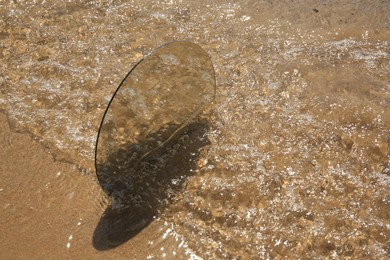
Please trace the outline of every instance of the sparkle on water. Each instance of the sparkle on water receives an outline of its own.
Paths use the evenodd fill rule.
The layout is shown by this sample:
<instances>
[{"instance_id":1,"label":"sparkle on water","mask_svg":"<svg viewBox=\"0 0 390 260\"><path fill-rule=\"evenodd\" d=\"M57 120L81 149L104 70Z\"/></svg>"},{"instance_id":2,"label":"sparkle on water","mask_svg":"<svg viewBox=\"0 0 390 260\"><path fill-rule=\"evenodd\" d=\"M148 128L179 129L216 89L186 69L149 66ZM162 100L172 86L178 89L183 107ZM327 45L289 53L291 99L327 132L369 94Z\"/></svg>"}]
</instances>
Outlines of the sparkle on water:
<instances>
[{"instance_id":1,"label":"sparkle on water","mask_svg":"<svg viewBox=\"0 0 390 260\"><path fill-rule=\"evenodd\" d=\"M113 93L130 68L154 47L177 40L187 40L198 43L211 57L215 66L218 93L204 134L209 143L204 145L189 170L190 175L157 221L177 237L177 244L164 245L164 252L144 257L160 258L164 253L171 257L183 242L190 251L185 257L248 259L261 259L287 256L291 258L386 258L389 254L390 220L390 157L390 77L389 53L390 25L390 2L381 0L365 1L265 1L205 1L183 0L155 1L60 1L48 0L35 3L24 1L3 1L0 5L0 109L6 112L13 129L30 133L47 147L56 158L75 164L89 173L93 172L94 148L101 117ZM86 200L103 200L87 196Z\"/></svg>"}]
</instances>

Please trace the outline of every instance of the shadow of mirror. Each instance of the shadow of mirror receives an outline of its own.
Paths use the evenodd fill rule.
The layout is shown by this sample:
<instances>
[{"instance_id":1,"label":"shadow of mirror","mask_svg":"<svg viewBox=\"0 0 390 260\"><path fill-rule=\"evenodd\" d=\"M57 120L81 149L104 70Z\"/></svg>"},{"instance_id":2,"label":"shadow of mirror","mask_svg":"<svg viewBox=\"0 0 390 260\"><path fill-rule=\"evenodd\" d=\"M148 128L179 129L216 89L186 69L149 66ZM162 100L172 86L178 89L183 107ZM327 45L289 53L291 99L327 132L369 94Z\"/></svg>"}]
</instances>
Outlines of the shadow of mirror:
<instances>
[{"instance_id":1,"label":"shadow of mirror","mask_svg":"<svg viewBox=\"0 0 390 260\"><path fill-rule=\"evenodd\" d=\"M149 153L140 160L135 168L129 171L128 164L132 164L131 159L137 145L129 144L109 156L110 163L101 167L105 191L110 194L111 203L104 213L96 228L93 238L93 244L96 249L105 250L113 248L127 241L137 234L164 210L176 193L180 191L185 183L186 178L195 172L198 156L203 146L209 145L209 141L205 136L207 129L207 124L203 122L195 122L186 126L175 136L162 146ZM160 134L151 134L150 139Z\"/></svg>"},{"instance_id":2,"label":"shadow of mirror","mask_svg":"<svg viewBox=\"0 0 390 260\"><path fill-rule=\"evenodd\" d=\"M97 140L95 160L97 176L102 188L110 198L110 204L99 221L93 236L93 246L99 250L107 250L120 245L132 238L153 221L169 203L176 193L180 191L187 177L193 173L199 152L208 142L205 134L207 130L207 120L198 115L211 104L215 97L215 76L210 57L200 46L189 42L175 42L163 46L148 55L133 68L121 83L110 102L102 120Z\"/></svg>"}]
</instances>

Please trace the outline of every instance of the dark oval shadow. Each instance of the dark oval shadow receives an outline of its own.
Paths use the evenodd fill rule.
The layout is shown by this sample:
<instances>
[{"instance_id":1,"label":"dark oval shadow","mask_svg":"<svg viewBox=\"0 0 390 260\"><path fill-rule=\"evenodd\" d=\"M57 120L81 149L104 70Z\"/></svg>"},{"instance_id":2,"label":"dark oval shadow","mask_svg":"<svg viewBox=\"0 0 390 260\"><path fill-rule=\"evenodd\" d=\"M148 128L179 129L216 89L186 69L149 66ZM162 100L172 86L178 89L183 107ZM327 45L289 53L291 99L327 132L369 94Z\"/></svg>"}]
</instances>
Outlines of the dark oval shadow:
<instances>
[{"instance_id":1,"label":"dark oval shadow","mask_svg":"<svg viewBox=\"0 0 390 260\"><path fill-rule=\"evenodd\" d=\"M102 216L93 235L93 246L99 250L108 250L116 247L124 243L136 235L152 222L169 204L174 197L185 185L186 178L195 172L198 156L202 148L210 144L205 135L208 128L207 121L191 123L185 127L164 145L159 147L141 159L138 163L135 170L130 170L125 166L132 163L132 155L139 145L128 144L109 156L109 164L101 166L104 186L111 199L111 203ZM152 140L161 133L157 132L148 137Z\"/></svg>"}]
</instances>

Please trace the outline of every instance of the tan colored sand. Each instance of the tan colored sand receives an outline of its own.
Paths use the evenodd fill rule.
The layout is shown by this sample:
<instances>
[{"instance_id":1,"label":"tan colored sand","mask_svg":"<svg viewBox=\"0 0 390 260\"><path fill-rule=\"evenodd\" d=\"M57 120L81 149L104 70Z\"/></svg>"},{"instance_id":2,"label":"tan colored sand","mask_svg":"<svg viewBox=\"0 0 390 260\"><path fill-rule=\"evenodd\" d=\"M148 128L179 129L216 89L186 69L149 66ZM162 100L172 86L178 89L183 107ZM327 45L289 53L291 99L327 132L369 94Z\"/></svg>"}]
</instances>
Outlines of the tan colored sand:
<instances>
[{"instance_id":1,"label":"tan colored sand","mask_svg":"<svg viewBox=\"0 0 390 260\"><path fill-rule=\"evenodd\" d=\"M242 0L238 1L217 0L213 1L177 0L154 1L136 0L107 1L55 0L28 1L0 0L0 109L8 115L12 131L25 131L44 143L55 158L84 168L91 173L90 178L60 164L53 164L51 157L37 151L28 139L17 147L2 141L0 183L2 212L0 238L0 258L13 258L17 254L23 258L39 257L46 253L45 258L134 258L152 254L149 248L156 250L155 257L160 259L167 244L161 237L168 228L164 223L154 221L152 226L118 249L98 253L91 245L92 235L105 206L99 187L93 180L93 159L96 137L107 103L129 70L152 50L171 41L186 40L199 44L211 57L216 73L217 93L206 136L210 143L199 164L199 171L186 180L186 188L175 194L175 200L162 215L176 232L186 239L190 248L206 259L320 259L329 258L352 259L387 259L390 254L390 54L390 1L379 0L299 1Z\"/></svg>"},{"instance_id":2,"label":"tan colored sand","mask_svg":"<svg viewBox=\"0 0 390 260\"><path fill-rule=\"evenodd\" d=\"M42 146L33 140L26 134L14 133L10 131L6 118L3 114L0 114L0 208L0 259L91 259L110 258L143 259L147 256L156 256L163 253L161 249L174 244L175 240L171 237L162 240L163 229L160 222L153 223L134 238L121 246L110 251L97 251L92 245L92 235L106 204L104 195L92 176L85 176L68 164L55 162L50 154L46 152ZM150 245L149 240L154 242Z\"/></svg>"}]
</instances>

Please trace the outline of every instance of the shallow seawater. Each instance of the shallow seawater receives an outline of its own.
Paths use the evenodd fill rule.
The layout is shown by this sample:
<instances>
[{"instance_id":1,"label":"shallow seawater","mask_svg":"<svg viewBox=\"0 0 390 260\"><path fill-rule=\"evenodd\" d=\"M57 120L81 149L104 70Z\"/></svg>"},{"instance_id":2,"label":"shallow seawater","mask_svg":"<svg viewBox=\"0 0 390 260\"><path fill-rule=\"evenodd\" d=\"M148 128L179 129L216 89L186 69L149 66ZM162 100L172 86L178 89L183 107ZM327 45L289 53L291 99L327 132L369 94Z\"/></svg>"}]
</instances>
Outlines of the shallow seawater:
<instances>
[{"instance_id":1,"label":"shallow seawater","mask_svg":"<svg viewBox=\"0 0 390 260\"><path fill-rule=\"evenodd\" d=\"M365 258L384 259L389 255L390 219L390 16L390 1L219 1L97 1L77 1L61 2L50 0L38 4L10 1L0 3L0 109L6 113L13 130L30 133L50 151L56 159L76 165L86 173L94 176L94 150L100 122L110 98L129 70L145 55L160 45L176 40L188 40L199 44L211 57L216 72L217 94L213 107L207 113L208 126L205 134L210 144L202 147L184 183L154 224L162 228L160 239L168 234L175 238L166 254L173 254L174 248L185 245L187 252L184 257L243 259L276 258ZM85 200L105 200L101 197L86 196ZM161 258L162 252L148 257ZM164 243L153 239L146 243Z\"/></svg>"}]
</instances>

